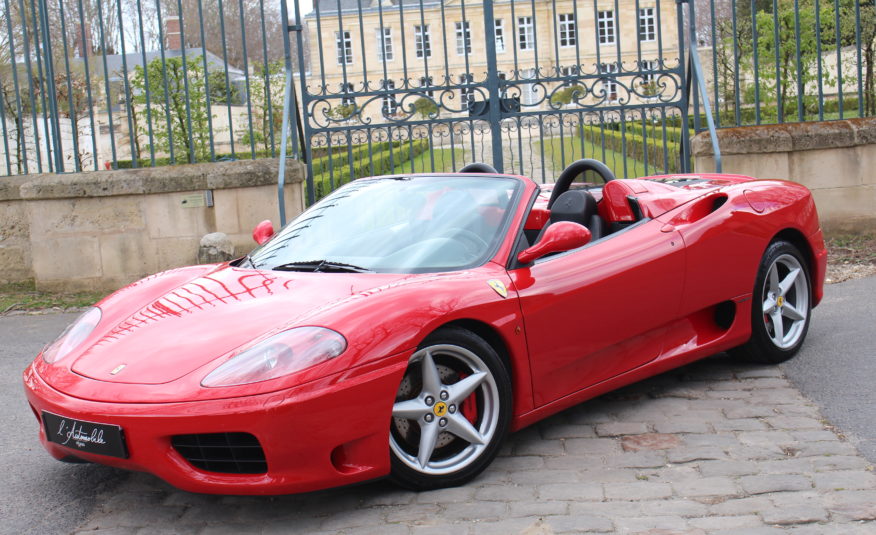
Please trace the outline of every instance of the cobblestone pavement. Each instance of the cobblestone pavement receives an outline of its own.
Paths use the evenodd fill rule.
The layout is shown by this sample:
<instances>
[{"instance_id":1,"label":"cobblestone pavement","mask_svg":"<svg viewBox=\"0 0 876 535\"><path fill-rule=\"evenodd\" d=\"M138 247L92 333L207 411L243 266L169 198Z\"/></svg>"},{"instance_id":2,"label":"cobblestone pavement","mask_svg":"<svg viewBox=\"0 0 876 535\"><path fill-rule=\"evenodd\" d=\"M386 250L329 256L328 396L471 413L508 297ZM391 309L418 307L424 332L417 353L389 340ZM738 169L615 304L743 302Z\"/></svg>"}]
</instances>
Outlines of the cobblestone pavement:
<instances>
[{"instance_id":1,"label":"cobblestone pavement","mask_svg":"<svg viewBox=\"0 0 876 535\"><path fill-rule=\"evenodd\" d=\"M511 436L498 458L479 478L464 487L419 493L400 490L384 481L305 495L278 497L223 497L190 494L176 490L149 475L137 474L97 502L101 504L76 534L228 533L393 534L471 534L636 533L654 535L753 534L876 534L876 473L856 449L824 421L817 407L794 389L778 368L739 365L722 354L575 407Z\"/></svg>"}]
</instances>

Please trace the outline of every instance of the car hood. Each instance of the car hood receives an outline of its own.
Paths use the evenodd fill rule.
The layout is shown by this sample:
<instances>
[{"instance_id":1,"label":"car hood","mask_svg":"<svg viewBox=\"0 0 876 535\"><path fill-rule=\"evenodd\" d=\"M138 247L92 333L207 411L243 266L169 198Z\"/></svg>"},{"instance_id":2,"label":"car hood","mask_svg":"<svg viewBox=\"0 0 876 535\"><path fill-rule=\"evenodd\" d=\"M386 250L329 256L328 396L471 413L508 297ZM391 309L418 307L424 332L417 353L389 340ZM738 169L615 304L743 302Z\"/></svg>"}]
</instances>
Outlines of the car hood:
<instances>
[{"instance_id":1,"label":"car hood","mask_svg":"<svg viewBox=\"0 0 876 535\"><path fill-rule=\"evenodd\" d=\"M308 322L318 310L373 287L388 284L407 275L279 272L253 270L224 266L187 281L167 286L135 305L118 304L123 310L117 310L112 299L101 305L104 310L103 320L87 345L75 354L69 368L77 375L104 382L155 385L172 382L266 335L298 325L321 325L318 321Z\"/></svg>"}]
</instances>

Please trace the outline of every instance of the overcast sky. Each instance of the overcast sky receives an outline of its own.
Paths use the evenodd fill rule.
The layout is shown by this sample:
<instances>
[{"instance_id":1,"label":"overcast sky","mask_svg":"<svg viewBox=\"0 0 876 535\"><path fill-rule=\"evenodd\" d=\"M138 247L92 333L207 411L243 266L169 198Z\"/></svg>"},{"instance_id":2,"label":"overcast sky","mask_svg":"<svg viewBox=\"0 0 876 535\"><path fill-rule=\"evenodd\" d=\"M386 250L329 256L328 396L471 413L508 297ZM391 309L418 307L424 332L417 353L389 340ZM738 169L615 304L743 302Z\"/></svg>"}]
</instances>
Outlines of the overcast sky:
<instances>
[{"instance_id":1,"label":"overcast sky","mask_svg":"<svg viewBox=\"0 0 876 535\"><path fill-rule=\"evenodd\" d=\"M290 15L290 19L295 17L295 3L299 4L300 13L302 17L309 13L312 9L313 4L313 0L287 0L287 3Z\"/></svg>"}]
</instances>

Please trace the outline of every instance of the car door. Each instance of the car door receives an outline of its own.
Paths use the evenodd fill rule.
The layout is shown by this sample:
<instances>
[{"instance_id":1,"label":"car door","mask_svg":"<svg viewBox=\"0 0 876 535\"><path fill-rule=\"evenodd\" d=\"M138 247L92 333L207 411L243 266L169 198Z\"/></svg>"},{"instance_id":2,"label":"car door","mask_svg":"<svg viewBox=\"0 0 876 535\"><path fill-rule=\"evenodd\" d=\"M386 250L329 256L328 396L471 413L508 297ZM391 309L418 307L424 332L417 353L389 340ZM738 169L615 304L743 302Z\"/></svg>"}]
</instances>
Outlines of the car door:
<instances>
[{"instance_id":1,"label":"car door","mask_svg":"<svg viewBox=\"0 0 876 535\"><path fill-rule=\"evenodd\" d=\"M576 250L540 259L530 266L509 271L520 299L530 357L535 404L539 406L647 363L659 355L662 347L662 335L677 315L684 283L684 247L678 232L655 219L640 223Z\"/></svg>"}]
</instances>

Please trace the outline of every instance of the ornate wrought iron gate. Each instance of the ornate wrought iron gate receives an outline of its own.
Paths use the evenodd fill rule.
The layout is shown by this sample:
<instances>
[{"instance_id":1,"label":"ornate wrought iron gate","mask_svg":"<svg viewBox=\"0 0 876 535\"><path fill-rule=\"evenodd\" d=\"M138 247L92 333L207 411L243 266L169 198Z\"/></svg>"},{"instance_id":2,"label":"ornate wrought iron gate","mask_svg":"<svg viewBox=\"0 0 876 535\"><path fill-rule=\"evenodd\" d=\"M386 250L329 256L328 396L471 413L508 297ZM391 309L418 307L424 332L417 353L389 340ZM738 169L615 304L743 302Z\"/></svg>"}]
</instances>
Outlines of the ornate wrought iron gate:
<instances>
[{"instance_id":1,"label":"ornate wrought iron gate","mask_svg":"<svg viewBox=\"0 0 876 535\"><path fill-rule=\"evenodd\" d=\"M345 182L359 177L388 173L453 171L475 160L489 163L500 171L528 176L548 183L570 162L585 156L601 159L623 178L690 170L688 112L691 71L703 85L695 48L686 50L685 33L695 38L694 26L684 21L684 1L654 0L482 0L314 0L313 12L303 14L300 1L295 3L294 26L290 26L297 54L297 69L287 86L287 119L295 120L296 108L300 114L304 156L308 169L308 198L311 202Z\"/></svg>"}]
</instances>

